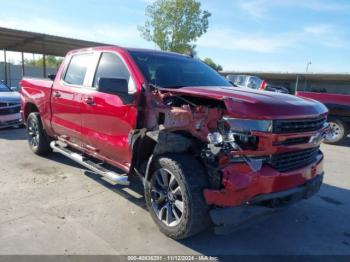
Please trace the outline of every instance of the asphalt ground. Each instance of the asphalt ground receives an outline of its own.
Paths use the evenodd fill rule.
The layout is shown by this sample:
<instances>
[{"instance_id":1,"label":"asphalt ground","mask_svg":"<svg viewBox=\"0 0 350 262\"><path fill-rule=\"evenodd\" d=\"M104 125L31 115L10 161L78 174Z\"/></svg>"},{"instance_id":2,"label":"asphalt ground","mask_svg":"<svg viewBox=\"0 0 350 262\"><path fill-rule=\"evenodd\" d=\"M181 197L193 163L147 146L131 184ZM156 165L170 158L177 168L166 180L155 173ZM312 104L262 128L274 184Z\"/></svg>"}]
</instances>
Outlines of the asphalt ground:
<instances>
[{"instance_id":1,"label":"asphalt ground","mask_svg":"<svg viewBox=\"0 0 350 262\"><path fill-rule=\"evenodd\" d=\"M84 169L68 159L55 153L45 158L35 155L29 150L24 129L0 129L0 255L9 254L93 254L97 255L130 254L147 254L182 255L193 254L216 255L339 255L350 254L350 138L341 146L321 145L325 155L325 179L321 191L313 198L301 202L280 213L274 215L263 221L228 235L215 235L211 229L189 239L181 241L172 240L160 233L146 210L141 183L135 183L129 188L110 184L100 177Z\"/></svg>"}]
</instances>

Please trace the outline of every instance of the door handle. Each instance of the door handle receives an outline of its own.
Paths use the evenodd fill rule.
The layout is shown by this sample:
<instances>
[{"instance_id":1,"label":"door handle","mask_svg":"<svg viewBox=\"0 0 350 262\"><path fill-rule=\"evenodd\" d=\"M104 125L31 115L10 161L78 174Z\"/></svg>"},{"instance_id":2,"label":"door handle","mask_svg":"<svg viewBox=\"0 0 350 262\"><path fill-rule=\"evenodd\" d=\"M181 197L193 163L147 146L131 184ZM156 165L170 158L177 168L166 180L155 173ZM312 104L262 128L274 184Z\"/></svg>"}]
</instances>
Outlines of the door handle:
<instances>
[{"instance_id":1,"label":"door handle","mask_svg":"<svg viewBox=\"0 0 350 262\"><path fill-rule=\"evenodd\" d=\"M55 91L53 95L55 98L60 98L61 96L60 92L56 91Z\"/></svg>"},{"instance_id":2,"label":"door handle","mask_svg":"<svg viewBox=\"0 0 350 262\"><path fill-rule=\"evenodd\" d=\"M84 98L84 100L85 104L93 106L96 105L96 104L93 98L91 97L86 97L88 98Z\"/></svg>"}]
</instances>

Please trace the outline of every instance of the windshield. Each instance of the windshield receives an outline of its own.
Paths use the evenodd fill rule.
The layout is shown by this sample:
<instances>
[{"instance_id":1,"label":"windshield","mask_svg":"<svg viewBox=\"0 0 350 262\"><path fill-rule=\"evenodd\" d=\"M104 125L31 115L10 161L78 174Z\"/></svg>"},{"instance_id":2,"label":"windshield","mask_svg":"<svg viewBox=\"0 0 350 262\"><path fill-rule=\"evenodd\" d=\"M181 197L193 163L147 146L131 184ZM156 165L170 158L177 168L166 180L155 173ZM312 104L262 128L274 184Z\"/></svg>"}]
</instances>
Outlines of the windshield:
<instances>
[{"instance_id":1,"label":"windshield","mask_svg":"<svg viewBox=\"0 0 350 262\"><path fill-rule=\"evenodd\" d=\"M131 55L142 72L147 81L152 84L166 88L178 88L188 86L231 86L231 84L214 70L199 60L187 56L177 55L176 54L155 52L130 51Z\"/></svg>"},{"instance_id":2,"label":"windshield","mask_svg":"<svg viewBox=\"0 0 350 262\"><path fill-rule=\"evenodd\" d=\"M3 83L0 81L0 92L7 92L11 91L9 87L8 87Z\"/></svg>"}]
</instances>

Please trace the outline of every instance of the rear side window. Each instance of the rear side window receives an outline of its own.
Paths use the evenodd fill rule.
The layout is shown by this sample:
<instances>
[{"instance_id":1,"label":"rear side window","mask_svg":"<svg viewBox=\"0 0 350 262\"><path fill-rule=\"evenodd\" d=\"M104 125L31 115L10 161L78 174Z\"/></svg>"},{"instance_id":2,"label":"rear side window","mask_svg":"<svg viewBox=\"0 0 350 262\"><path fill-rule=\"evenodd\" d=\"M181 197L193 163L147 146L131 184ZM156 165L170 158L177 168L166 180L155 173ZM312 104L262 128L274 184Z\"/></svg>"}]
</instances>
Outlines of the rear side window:
<instances>
[{"instance_id":1,"label":"rear side window","mask_svg":"<svg viewBox=\"0 0 350 262\"><path fill-rule=\"evenodd\" d=\"M64 80L66 83L74 85L83 85L88 66L92 56L91 52L86 54L81 54L72 56L65 75Z\"/></svg>"},{"instance_id":2,"label":"rear side window","mask_svg":"<svg viewBox=\"0 0 350 262\"><path fill-rule=\"evenodd\" d=\"M94 87L98 87L98 85L100 78L112 78L125 79L129 82L130 74L128 70L123 62L116 54L110 53L102 53L94 79L93 85Z\"/></svg>"}]
</instances>

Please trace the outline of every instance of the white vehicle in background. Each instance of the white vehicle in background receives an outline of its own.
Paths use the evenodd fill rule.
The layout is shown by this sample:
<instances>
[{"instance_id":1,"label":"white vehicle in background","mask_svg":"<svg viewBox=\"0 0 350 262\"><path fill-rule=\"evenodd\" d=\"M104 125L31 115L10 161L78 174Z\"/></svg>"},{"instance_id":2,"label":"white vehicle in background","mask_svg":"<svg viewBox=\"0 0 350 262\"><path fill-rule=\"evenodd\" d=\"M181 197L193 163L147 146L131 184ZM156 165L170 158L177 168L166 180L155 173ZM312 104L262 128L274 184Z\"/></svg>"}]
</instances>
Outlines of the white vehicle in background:
<instances>
[{"instance_id":1,"label":"white vehicle in background","mask_svg":"<svg viewBox=\"0 0 350 262\"><path fill-rule=\"evenodd\" d=\"M1 81L0 82L0 128L13 127L17 127L22 125L22 121L20 113L20 94L12 88L8 87L6 84Z\"/></svg>"},{"instance_id":2,"label":"white vehicle in background","mask_svg":"<svg viewBox=\"0 0 350 262\"><path fill-rule=\"evenodd\" d=\"M241 75L234 75L230 74L232 75L227 75L226 77L234 86L242 88L248 88L276 92L289 94L289 90L286 88L282 86L271 85L264 80L258 77L259 76Z\"/></svg>"}]
</instances>

